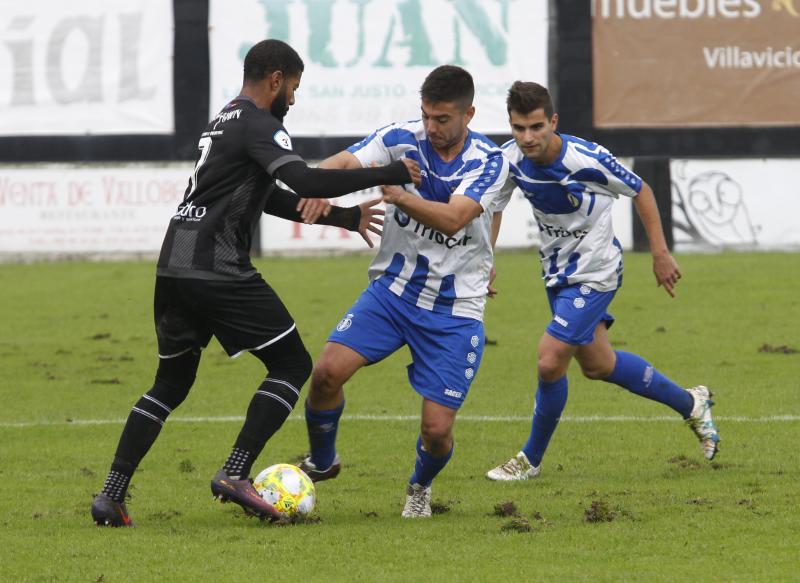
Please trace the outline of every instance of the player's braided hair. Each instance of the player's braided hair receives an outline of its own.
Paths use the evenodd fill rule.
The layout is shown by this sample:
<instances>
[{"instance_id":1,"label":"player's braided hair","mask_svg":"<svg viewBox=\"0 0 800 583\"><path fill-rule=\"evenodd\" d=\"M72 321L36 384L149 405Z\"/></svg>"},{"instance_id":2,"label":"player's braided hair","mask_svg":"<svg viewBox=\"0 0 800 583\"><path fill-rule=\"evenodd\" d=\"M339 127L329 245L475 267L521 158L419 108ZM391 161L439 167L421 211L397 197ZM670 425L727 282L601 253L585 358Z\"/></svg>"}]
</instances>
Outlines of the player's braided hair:
<instances>
[{"instance_id":1,"label":"player's braided hair","mask_svg":"<svg viewBox=\"0 0 800 583\"><path fill-rule=\"evenodd\" d=\"M444 65L434 69L425 79L420 90L420 94L422 99L431 103L448 102L455 102L464 109L472 105L475 91L472 75L463 68L452 65Z\"/></svg>"},{"instance_id":2,"label":"player's braided hair","mask_svg":"<svg viewBox=\"0 0 800 583\"><path fill-rule=\"evenodd\" d=\"M259 42L251 48L245 56L244 65L244 81L258 82L275 71L282 71L285 76L294 76L304 71L304 64L301 58L295 50L285 42L275 39L268 39Z\"/></svg>"},{"instance_id":3,"label":"player's braided hair","mask_svg":"<svg viewBox=\"0 0 800 583\"><path fill-rule=\"evenodd\" d=\"M546 117L549 119L554 115L554 106L548 89L538 83L532 82L515 81L508 91L506 103L509 115L512 110L520 114L527 114L538 109L543 109Z\"/></svg>"}]
</instances>

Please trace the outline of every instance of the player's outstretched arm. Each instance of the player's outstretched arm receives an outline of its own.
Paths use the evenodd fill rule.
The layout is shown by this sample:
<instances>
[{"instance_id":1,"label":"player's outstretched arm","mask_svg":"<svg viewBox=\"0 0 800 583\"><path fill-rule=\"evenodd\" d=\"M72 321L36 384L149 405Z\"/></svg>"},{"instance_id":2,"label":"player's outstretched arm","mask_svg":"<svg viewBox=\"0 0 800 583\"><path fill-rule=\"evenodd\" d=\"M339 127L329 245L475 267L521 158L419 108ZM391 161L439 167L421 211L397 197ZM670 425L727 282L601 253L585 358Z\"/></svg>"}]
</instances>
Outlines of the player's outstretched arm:
<instances>
[{"instance_id":1,"label":"player's outstretched arm","mask_svg":"<svg viewBox=\"0 0 800 583\"><path fill-rule=\"evenodd\" d=\"M661 224L660 216L652 189L647 183L643 181L640 193L634 199L634 204L645 229L648 239L653 260L653 270L658 286L663 286L665 290L670 296L674 297L674 289L682 275L677 263L670 253L665 239Z\"/></svg>"},{"instance_id":2,"label":"player's outstretched arm","mask_svg":"<svg viewBox=\"0 0 800 583\"><path fill-rule=\"evenodd\" d=\"M329 214L319 219L318 224L341 227L359 233L369 246L374 246L367 232L372 232L380 235L382 231L384 210L372 208L382 199L376 199L351 207L339 207L331 206ZM296 222L304 222L301 215L297 208L300 197L292 192L273 185L264 208L265 213Z\"/></svg>"},{"instance_id":3,"label":"player's outstretched arm","mask_svg":"<svg viewBox=\"0 0 800 583\"><path fill-rule=\"evenodd\" d=\"M308 224L313 224L322 216L326 216L330 211L330 204L327 200L316 198L301 198L297 208L301 213L304 222ZM361 163L358 158L348 151L343 150L319 163L318 167L325 169L356 169L362 167Z\"/></svg>"},{"instance_id":4,"label":"player's outstretched arm","mask_svg":"<svg viewBox=\"0 0 800 583\"><path fill-rule=\"evenodd\" d=\"M275 171L274 176L286 184L300 196L311 198L329 198L385 184L398 185L419 182L419 168L415 161L404 159L383 166L342 170L338 169L311 168L304 161L298 160L289 162L281 166Z\"/></svg>"},{"instance_id":5,"label":"player's outstretched arm","mask_svg":"<svg viewBox=\"0 0 800 583\"><path fill-rule=\"evenodd\" d=\"M343 150L323 160L318 166L319 168L332 169L353 169L362 168L362 165L359 159L353 154L347 150Z\"/></svg>"},{"instance_id":6,"label":"player's outstretched arm","mask_svg":"<svg viewBox=\"0 0 800 583\"><path fill-rule=\"evenodd\" d=\"M354 155L346 150L340 152L324 160L319 164L318 168L329 170L346 170L359 169L363 167L361 161ZM321 216L326 216L330 209L330 205L320 199L314 198L302 198L297 208L301 212L304 222L312 225ZM407 168L411 177L411 181L418 187L421 182L421 175L418 163L410 159L403 158L401 161ZM378 167L374 163L370 167Z\"/></svg>"},{"instance_id":7,"label":"player's outstretched arm","mask_svg":"<svg viewBox=\"0 0 800 583\"><path fill-rule=\"evenodd\" d=\"M446 203L427 200L413 194L397 186L383 186L382 190L384 202L395 205L417 221L449 236L454 235L483 212L482 206L474 200L466 196L451 196L450 200Z\"/></svg>"}]
</instances>

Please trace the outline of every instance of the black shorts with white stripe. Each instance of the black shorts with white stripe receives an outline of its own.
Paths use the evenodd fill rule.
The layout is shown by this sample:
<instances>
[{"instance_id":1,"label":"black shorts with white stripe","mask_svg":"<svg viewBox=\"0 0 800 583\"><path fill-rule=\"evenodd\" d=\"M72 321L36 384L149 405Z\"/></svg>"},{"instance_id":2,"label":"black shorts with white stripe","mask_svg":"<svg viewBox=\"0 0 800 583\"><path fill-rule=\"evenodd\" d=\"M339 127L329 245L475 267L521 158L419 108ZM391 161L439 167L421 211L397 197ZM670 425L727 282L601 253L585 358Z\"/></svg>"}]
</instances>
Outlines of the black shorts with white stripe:
<instances>
[{"instance_id":1,"label":"black shorts with white stripe","mask_svg":"<svg viewBox=\"0 0 800 583\"><path fill-rule=\"evenodd\" d=\"M159 354L160 358L173 358L194 349L203 349L214 335L230 357L234 357L245 351L259 350L277 342L295 329L295 323L285 306L273 289L259 275L243 280L213 280L157 276L156 281L154 311Z\"/></svg>"}]
</instances>

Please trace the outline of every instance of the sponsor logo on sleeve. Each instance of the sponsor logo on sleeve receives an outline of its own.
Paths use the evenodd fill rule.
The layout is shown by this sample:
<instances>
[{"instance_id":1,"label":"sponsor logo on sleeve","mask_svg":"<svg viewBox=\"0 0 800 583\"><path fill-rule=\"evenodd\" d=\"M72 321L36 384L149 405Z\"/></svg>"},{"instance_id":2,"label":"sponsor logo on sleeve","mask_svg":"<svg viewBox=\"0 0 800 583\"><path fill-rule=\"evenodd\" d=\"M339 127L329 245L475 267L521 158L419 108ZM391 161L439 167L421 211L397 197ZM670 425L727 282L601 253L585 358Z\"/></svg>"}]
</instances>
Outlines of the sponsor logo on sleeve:
<instances>
[{"instance_id":1,"label":"sponsor logo on sleeve","mask_svg":"<svg viewBox=\"0 0 800 583\"><path fill-rule=\"evenodd\" d=\"M349 312L339 323L336 327L336 331L343 332L350 328L352 324L352 319L355 315Z\"/></svg>"},{"instance_id":2,"label":"sponsor logo on sleeve","mask_svg":"<svg viewBox=\"0 0 800 583\"><path fill-rule=\"evenodd\" d=\"M276 144L283 149L291 151L292 149L292 144L291 139L287 132L281 129L275 132L273 138Z\"/></svg>"}]
</instances>

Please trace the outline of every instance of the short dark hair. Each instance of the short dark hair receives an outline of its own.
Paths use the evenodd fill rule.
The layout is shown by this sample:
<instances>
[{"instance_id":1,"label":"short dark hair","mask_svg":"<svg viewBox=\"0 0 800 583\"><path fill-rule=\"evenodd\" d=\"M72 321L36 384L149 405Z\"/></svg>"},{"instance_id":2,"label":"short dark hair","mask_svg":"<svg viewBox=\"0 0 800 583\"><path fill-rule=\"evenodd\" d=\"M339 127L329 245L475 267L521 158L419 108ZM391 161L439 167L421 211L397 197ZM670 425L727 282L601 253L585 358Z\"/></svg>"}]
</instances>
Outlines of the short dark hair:
<instances>
[{"instance_id":1,"label":"short dark hair","mask_svg":"<svg viewBox=\"0 0 800 583\"><path fill-rule=\"evenodd\" d=\"M521 114L527 114L538 109L544 109L545 116L549 119L554 115L554 105L550 94L547 88L535 82L531 82L515 81L508 91L506 103L509 115L512 110Z\"/></svg>"},{"instance_id":2,"label":"short dark hair","mask_svg":"<svg viewBox=\"0 0 800 583\"><path fill-rule=\"evenodd\" d=\"M463 68L452 65L444 65L434 69L425 79L420 90L421 99L432 103L445 102L455 102L461 107L465 109L472 105L475 91L472 75Z\"/></svg>"},{"instance_id":3,"label":"short dark hair","mask_svg":"<svg viewBox=\"0 0 800 583\"><path fill-rule=\"evenodd\" d=\"M268 39L259 42L249 49L244 60L244 82L258 82L276 71L282 71L285 76L294 76L303 72L304 64L301 58L295 50L285 42L275 39Z\"/></svg>"}]
</instances>

